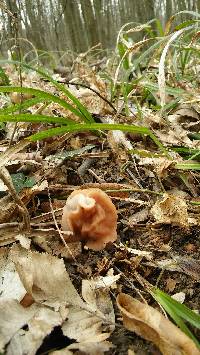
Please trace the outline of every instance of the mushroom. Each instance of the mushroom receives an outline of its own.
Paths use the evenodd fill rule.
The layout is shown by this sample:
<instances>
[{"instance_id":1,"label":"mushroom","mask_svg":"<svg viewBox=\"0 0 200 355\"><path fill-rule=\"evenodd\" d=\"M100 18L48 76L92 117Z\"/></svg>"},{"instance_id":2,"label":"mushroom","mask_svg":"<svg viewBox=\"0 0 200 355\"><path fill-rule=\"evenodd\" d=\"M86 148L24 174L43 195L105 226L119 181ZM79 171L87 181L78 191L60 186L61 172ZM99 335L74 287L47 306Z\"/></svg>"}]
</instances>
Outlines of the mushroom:
<instances>
[{"instance_id":1,"label":"mushroom","mask_svg":"<svg viewBox=\"0 0 200 355\"><path fill-rule=\"evenodd\" d=\"M84 241L87 247L94 250L100 250L104 248L107 243L116 241L117 235L116 229L117 225L117 211L109 196L101 190L97 188L90 188L86 189L73 191L70 196L69 196L63 209L62 221L61 223L63 231L71 232L72 238L69 236L68 242L73 241L73 236L75 241Z\"/></svg>"}]
</instances>

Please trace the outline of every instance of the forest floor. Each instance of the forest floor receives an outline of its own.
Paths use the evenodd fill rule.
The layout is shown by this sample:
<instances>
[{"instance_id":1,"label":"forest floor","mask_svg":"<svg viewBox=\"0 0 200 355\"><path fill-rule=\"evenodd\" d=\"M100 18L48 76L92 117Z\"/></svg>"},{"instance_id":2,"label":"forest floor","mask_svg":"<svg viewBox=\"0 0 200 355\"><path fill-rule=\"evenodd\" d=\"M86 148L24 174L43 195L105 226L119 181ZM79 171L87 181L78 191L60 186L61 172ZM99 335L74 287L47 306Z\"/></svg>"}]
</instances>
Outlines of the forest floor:
<instances>
[{"instance_id":1,"label":"forest floor","mask_svg":"<svg viewBox=\"0 0 200 355\"><path fill-rule=\"evenodd\" d=\"M0 272L1 278L0 293L0 349L2 354L105 354L172 354L174 350L166 352L167 346L177 350L176 354L192 354L193 345L189 344L185 351L180 344L193 342L184 334L183 343L171 322L165 326L163 319L166 314L152 295L151 290L156 287L183 303L192 310L199 310L200 240L199 155L199 141L190 139L188 134L198 132L199 122L199 111L190 104L181 103L164 119L147 104L142 107L142 118L131 102L128 115L124 108L113 110L112 106L86 87L65 84L66 76L58 74L53 78L64 83L85 106L97 123L127 124L148 127L162 144L158 146L148 134L126 133L115 131L90 131L66 133L33 142L26 140L29 135L51 127L40 122L7 123L1 126L0 156L1 176L0 195ZM116 242L107 244L102 251L94 251L78 243L71 253L63 241L61 231L62 209L72 191L85 188L99 188L108 194L116 207L118 217ZM73 73L73 77L98 91L104 98L108 98L108 86L96 70L79 59ZM70 118L77 122L77 118L56 103L38 103L20 112ZM22 73L23 86L40 89L67 100L52 84L32 71ZM20 94L1 94L1 109L19 103ZM11 65L5 65L5 71L13 86L20 86L18 74ZM141 304L158 311L162 319L142 315ZM184 148L192 155L197 154L197 158L187 160L179 151ZM126 299L127 294L139 302L134 311ZM125 316L130 320L129 326L122 320ZM174 335L174 343L168 337L168 332ZM193 334L198 336L196 328L190 327ZM123 104L123 99L118 99L118 108ZM139 87L134 95L141 94ZM32 99L24 96L23 101Z\"/></svg>"}]
</instances>

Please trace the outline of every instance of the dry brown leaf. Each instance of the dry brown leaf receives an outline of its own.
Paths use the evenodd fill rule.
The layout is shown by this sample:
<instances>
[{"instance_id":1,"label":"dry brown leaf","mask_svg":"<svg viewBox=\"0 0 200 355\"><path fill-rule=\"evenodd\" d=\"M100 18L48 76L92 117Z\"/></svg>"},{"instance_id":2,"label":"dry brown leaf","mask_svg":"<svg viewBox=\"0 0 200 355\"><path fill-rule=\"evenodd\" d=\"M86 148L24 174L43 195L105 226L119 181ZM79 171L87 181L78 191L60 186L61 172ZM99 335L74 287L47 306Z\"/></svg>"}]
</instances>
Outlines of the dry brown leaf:
<instances>
[{"instance_id":1,"label":"dry brown leaf","mask_svg":"<svg viewBox=\"0 0 200 355\"><path fill-rule=\"evenodd\" d=\"M147 218L148 220L149 214L149 208L144 208L130 216L128 220L128 225L131 227L138 223L144 222Z\"/></svg>"},{"instance_id":2,"label":"dry brown leaf","mask_svg":"<svg viewBox=\"0 0 200 355\"><path fill-rule=\"evenodd\" d=\"M28 330L21 329L14 335L6 349L6 355L21 355L25 354L30 355L35 355L38 349L41 345L45 337L50 334L53 328L61 324L63 320L59 313L49 309L45 307L39 307L38 305L38 310L31 319L27 321ZM20 314L18 316L20 319Z\"/></svg>"},{"instance_id":3,"label":"dry brown leaf","mask_svg":"<svg viewBox=\"0 0 200 355\"><path fill-rule=\"evenodd\" d=\"M63 349L51 352L51 355L73 355L73 352L69 350L66 348Z\"/></svg>"},{"instance_id":4,"label":"dry brown leaf","mask_svg":"<svg viewBox=\"0 0 200 355\"><path fill-rule=\"evenodd\" d=\"M52 306L58 309L61 305L72 304L78 306L82 306L83 302L73 285L66 271L64 263L62 259L59 259L49 254L33 252L25 250L19 247L14 247L11 252L12 259L25 289L33 298L37 302Z\"/></svg>"},{"instance_id":5,"label":"dry brown leaf","mask_svg":"<svg viewBox=\"0 0 200 355\"><path fill-rule=\"evenodd\" d=\"M92 342L94 343L84 342L86 343L79 343L77 344L75 343L69 346L68 349L73 350L78 350L83 353L89 355L102 355L106 352L110 350L113 346L111 342L107 341L103 341L99 343Z\"/></svg>"},{"instance_id":6,"label":"dry brown leaf","mask_svg":"<svg viewBox=\"0 0 200 355\"><path fill-rule=\"evenodd\" d=\"M5 151L0 155L0 167L5 166L6 166L10 159L11 160L15 154L22 150L30 144L30 141L26 140L21 140L21 141L13 146L12 146Z\"/></svg>"},{"instance_id":7,"label":"dry brown leaf","mask_svg":"<svg viewBox=\"0 0 200 355\"><path fill-rule=\"evenodd\" d=\"M200 273L199 260L194 259L186 257L178 256L171 256L174 258L172 259L155 260L154 262L149 262L145 264L152 267L157 267L163 270L182 272L188 275L198 281L200 280Z\"/></svg>"},{"instance_id":8,"label":"dry brown leaf","mask_svg":"<svg viewBox=\"0 0 200 355\"><path fill-rule=\"evenodd\" d=\"M104 277L100 276L91 280L82 280L82 295L84 299L88 305L91 311L98 315L107 322L110 326L110 331L114 331L115 316L111 298L110 299L109 291L110 287L116 287L116 281L120 279L120 275L115 276L112 274L113 270L108 270L112 272L111 275L108 271L108 275Z\"/></svg>"},{"instance_id":9,"label":"dry brown leaf","mask_svg":"<svg viewBox=\"0 0 200 355\"><path fill-rule=\"evenodd\" d=\"M146 304L142 303L128 295L122 293L117 296L117 304L122 314L124 326L129 330L135 332L139 335L148 340L152 341L160 350L164 355L199 355L200 353L196 346L190 338L185 335L182 331L171 322L167 319L158 311L152 307Z\"/></svg>"},{"instance_id":10,"label":"dry brown leaf","mask_svg":"<svg viewBox=\"0 0 200 355\"><path fill-rule=\"evenodd\" d=\"M26 291L21 281L17 272L14 264L9 257L9 249L7 248L0 248L0 281L1 279L0 286L0 292L1 298L10 299L14 299L19 301L23 298L26 293Z\"/></svg>"},{"instance_id":11,"label":"dry brown leaf","mask_svg":"<svg viewBox=\"0 0 200 355\"><path fill-rule=\"evenodd\" d=\"M4 223L9 222L14 214L18 211L18 207L16 203L11 196L6 196L2 198L1 197L0 212L0 223ZM44 182L37 184L39 185L35 185L31 188L26 189L19 194L19 196L21 200L24 205L27 205L30 200L37 194L43 191L47 188L47 184L48 185L46 180L42 181ZM1 244L4 245L8 244L9 240L6 241L7 238L3 238L5 239L5 244ZM0 158L0 167L1 165L1 156Z\"/></svg>"},{"instance_id":12,"label":"dry brown leaf","mask_svg":"<svg viewBox=\"0 0 200 355\"><path fill-rule=\"evenodd\" d=\"M141 158L139 164L140 165L147 165L152 166L153 164L156 173L159 178L162 179L166 178L169 174L170 169L174 167L174 162L165 158L161 157L157 158L151 158L145 157L147 158Z\"/></svg>"},{"instance_id":13,"label":"dry brown leaf","mask_svg":"<svg viewBox=\"0 0 200 355\"><path fill-rule=\"evenodd\" d=\"M69 308L68 320L64 323L62 328L63 334L68 336L70 338L75 339L80 343L97 343L102 342L108 338L115 327L115 316L113 307L111 299L109 293L109 289L111 286L115 286L115 282L119 279L120 275L113 276L111 269L107 276L103 277L99 277L95 279L91 280L83 280L82 285L82 293L83 297L86 302L86 310L80 309L73 307Z\"/></svg>"},{"instance_id":14,"label":"dry brown leaf","mask_svg":"<svg viewBox=\"0 0 200 355\"><path fill-rule=\"evenodd\" d=\"M174 255L172 256L177 265L180 269L180 270L188 275L193 278L197 280L199 280L200 278L200 265L199 260L194 259L189 257L185 257L177 255Z\"/></svg>"},{"instance_id":15,"label":"dry brown leaf","mask_svg":"<svg viewBox=\"0 0 200 355\"><path fill-rule=\"evenodd\" d=\"M0 299L0 320L1 318L0 327L0 352L2 352L3 353L5 345L7 344L17 331L27 323L34 315L37 311L37 309L36 305L32 305L32 306L28 308L23 308L25 307L21 306L17 300L5 298Z\"/></svg>"},{"instance_id":16,"label":"dry brown leaf","mask_svg":"<svg viewBox=\"0 0 200 355\"><path fill-rule=\"evenodd\" d=\"M157 223L170 224L172 223L183 227L188 227L188 218L187 205L185 201L181 197L166 193L165 193L161 201L157 201L153 207L152 206L151 212Z\"/></svg>"},{"instance_id":17,"label":"dry brown leaf","mask_svg":"<svg viewBox=\"0 0 200 355\"><path fill-rule=\"evenodd\" d=\"M168 277L166 280L166 291L173 292L176 286L177 282L176 280L171 278L172 277Z\"/></svg>"},{"instance_id":18,"label":"dry brown leaf","mask_svg":"<svg viewBox=\"0 0 200 355\"><path fill-rule=\"evenodd\" d=\"M70 307L69 310L68 317L67 315L68 320L64 322L62 328L63 334L67 336L72 339L75 339L78 343L81 342L93 343L94 342L101 342L105 340L110 336L110 332L102 332L102 319L91 313L82 309L78 309L77 307Z\"/></svg>"},{"instance_id":19,"label":"dry brown leaf","mask_svg":"<svg viewBox=\"0 0 200 355\"><path fill-rule=\"evenodd\" d=\"M77 350L84 353L84 354L91 355L102 355L114 346L110 342L106 341L104 341L100 343L86 343L88 342L82 343L75 343L71 345L64 349L59 350L51 353L51 355L71 355L75 353L69 350Z\"/></svg>"}]
</instances>

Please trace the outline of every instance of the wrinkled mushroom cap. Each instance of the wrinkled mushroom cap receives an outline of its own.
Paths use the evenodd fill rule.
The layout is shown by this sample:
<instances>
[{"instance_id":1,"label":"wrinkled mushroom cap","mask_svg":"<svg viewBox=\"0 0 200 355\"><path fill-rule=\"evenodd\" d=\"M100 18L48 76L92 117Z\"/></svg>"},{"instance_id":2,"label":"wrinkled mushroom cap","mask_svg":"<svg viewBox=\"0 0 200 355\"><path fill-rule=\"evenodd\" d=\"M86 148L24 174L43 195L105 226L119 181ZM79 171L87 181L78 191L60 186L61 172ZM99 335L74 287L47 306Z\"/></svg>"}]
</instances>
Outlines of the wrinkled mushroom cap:
<instances>
[{"instance_id":1,"label":"wrinkled mushroom cap","mask_svg":"<svg viewBox=\"0 0 200 355\"><path fill-rule=\"evenodd\" d=\"M116 226L117 228L117 212L115 207L110 198L106 193L99 189L92 188L81 190L76 190L69 196L63 209L62 221L61 223L63 231L68 231L73 233L80 241L84 241L89 248L95 250L100 250L104 248L107 243L115 241L117 237Z\"/></svg>"}]
</instances>

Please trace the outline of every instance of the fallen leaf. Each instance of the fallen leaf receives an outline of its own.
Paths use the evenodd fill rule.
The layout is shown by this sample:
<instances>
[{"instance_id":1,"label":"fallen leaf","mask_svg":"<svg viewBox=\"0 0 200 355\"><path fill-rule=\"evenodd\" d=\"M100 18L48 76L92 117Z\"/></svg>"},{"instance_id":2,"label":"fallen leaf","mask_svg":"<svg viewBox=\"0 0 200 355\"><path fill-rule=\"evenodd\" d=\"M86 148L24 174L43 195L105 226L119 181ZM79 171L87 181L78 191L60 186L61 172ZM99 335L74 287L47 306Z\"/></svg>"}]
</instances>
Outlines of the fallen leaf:
<instances>
[{"instance_id":1,"label":"fallen leaf","mask_svg":"<svg viewBox=\"0 0 200 355\"><path fill-rule=\"evenodd\" d=\"M67 317L68 319L64 323L62 327L63 334L71 339L75 339L78 343L81 342L86 342L90 343L97 342L101 342L105 340L110 336L110 332L102 332L102 326L103 320L99 317L82 309L78 309L77 307L69 307L69 312Z\"/></svg>"},{"instance_id":2,"label":"fallen leaf","mask_svg":"<svg viewBox=\"0 0 200 355\"><path fill-rule=\"evenodd\" d=\"M168 277L166 281L166 291L173 292L176 286L177 281L173 279L170 277Z\"/></svg>"},{"instance_id":3,"label":"fallen leaf","mask_svg":"<svg viewBox=\"0 0 200 355\"><path fill-rule=\"evenodd\" d=\"M44 339L47 335L51 333L52 329L56 326L60 325L63 321L61 316L59 313L45 307L39 307L38 305L38 310L31 319L27 321L28 330L21 329L14 335L6 349L6 354L9 355L24 355L22 354L32 355L36 354L37 350L41 345ZM20 315L17 316L20 318Z\"/></svg>"},{"instance_id":4,"label":"fallen leaf","mask_svg":"<svg viewBox=\"0 0 200 355\"><path fill-rule=\"evenodd\" d=\"M102 318L110 325L110 331L114 331L115 317L112 301L109 294L109 287L116 287L116 281L120 279L120 275L107 275L109 276L102 277L100 276L91 280L82 280L82 295L89 307L89 309Z\"/></svg>"},{"instance_id":5,"label":"fallen leaf","mask_svg":"<svg viewBox=\"0 0 200 355\"><path fill-rule=\"evenodd\" d=\"M173 299L181 303L182 304L183 304L185 300L185 296L186 296L184 292L180 292L178 293L177 293L171 296Z\"/></svg>"},{"instance_id":6,"label":"fallen leaf","mask_svg":"<svg viewBox=\"0 0 200 355\"><path fill-rule=\"evenodd\" d=\"M0 248L0 292L1 298L3 298L7 300L10 299L14 299L19 301L23 298L26 293L26 291L21 281L17 272L14 264L10 258L9 257L9 249L7 248Z\"/></svg>"},{"instance_id":7,"label":"fallen leaf","mask_svg":"<svg viewBox=\"0 0 200 355\"><path fill-rule=\"evenodd\" d=\"M143 222L148 219L149 215L149 208L143 208L143 209L135 213L129 217L128 222L129 226L132 227L136 224Z\"/></svg>"},{"instance_id":8,"label":"fallen leaf","mask_svg":"<svg viewBox=\"0 0 200 355\"><path fill-rule=\"evenodd\" d=\"M48 305L58 310L61 305L69 303L78 306L82 306L83 302L73 285L67 273L63 260L48 254L28 251L18 246L13 248L11 252L12 259L15 265L17 271L25 289L33 298L36 302Z\"/></svg>"},{"instance_id":9,"label":"fallen leaf","mask_svg":"<svg viewBox=\"0 0 200 355\"><path fill-rule=\"evenodd\" d=\"M114 285L119 278L121 276L119 275L114 276L111 270L111 274L110 271L107 276L103 277L98 277L92 280L83 280L82 285L82 296L86 302L85 306L86 310L73 307L69 308L68 320L62 325L63 334L67 336L72 339L76 339L79 343L97 343L105 341L110 335L113 331L115 327L115 316L113 307L111 299L109 293L109 288Z\"/></svg>"},{"instance_id":10,"label":"fallen leaf","mask_svg":"<svg viewBox=\"0 0 200 355\"><path fill-rule=\"evenodd\" d=\"M101 355L110 350L113 346L111 342L107 341L103 341L100 343L94 343L96 342L91 343L87 342L83 343L75 343L69 346L68 349L72 350L78 350L88 355Z\"/></svg>"},{"instance_id":11,"label":"fallen leaf","mask_svg":"<svg viewBox=\"0 0 200 355\"><path fill-rule=\"evenodd\" d=\"M162 354L167 355L175 354L178 355L199 355L200 353L196 346L190 338L185 335L182 331L171 322L167 319L158 311L152 307L146 304L142 303L128 295L122 293L117 296L117 304L122 314L124 327L129 330L135 332L139 335L146 339L151 341L158 347Z\"/></svg>"},{"instance_id":12,"label":"fallen leaf","mask_svg":"<svg viewBox=\"0 0 200 355\"><path fill-rule=\"evenodd\" d=\"M166 224L173 224L184 227L188 227L188 218L187 205L185 201L181 197L166 193L165 193L161 201L157 201L153 207L152 206L151 212L157 223Z\"/></svg>"},{"instance_id":13,"label":"fallen leaf","mask_svg":"<svg viewBox=\"0 0 200 355\"><path fill-rule=\"evenodd\" d=\"M104 341L100 343L94 343L96 342L90 343L86 343L88 342L82 343L76 343L72 344L69 346L67 348L56 351L51 352L51 355L71 355L75 353L69 350L78 350L82 353L89 355L102 355L106 352L110 350L113 346L111 343L107 341Z\"/></svg>"},{"instance_id":14,"label":"fallen leaf","mask_svg":"<svg viewBox=\"0 0 200 355\"><path fill-rule=\"evenodd\" d=\"M177 265L180 269L183 272L195 279L198 280L200 279L200 267L199 260L197 260L193 258L187 257L183 257L178 255L174 255L172 256Z\"/></svg>"},{"instance_id":15,"label":"fallen leaf","mask_svg":"<svg viewBox=\"0 0 200 355\"><path fill-rule=\"evenodd\" d=\"M2 298L0 301L0 320L1 318L0 327L0 352L2 352L3 353L5 345L7 344L17 331L27 323L33 316L37 311L36 305L33 304L32 306L28 308L24 308L24 307L20 305L18 301L13 299Z\"/></svg>"}]
</instances>

